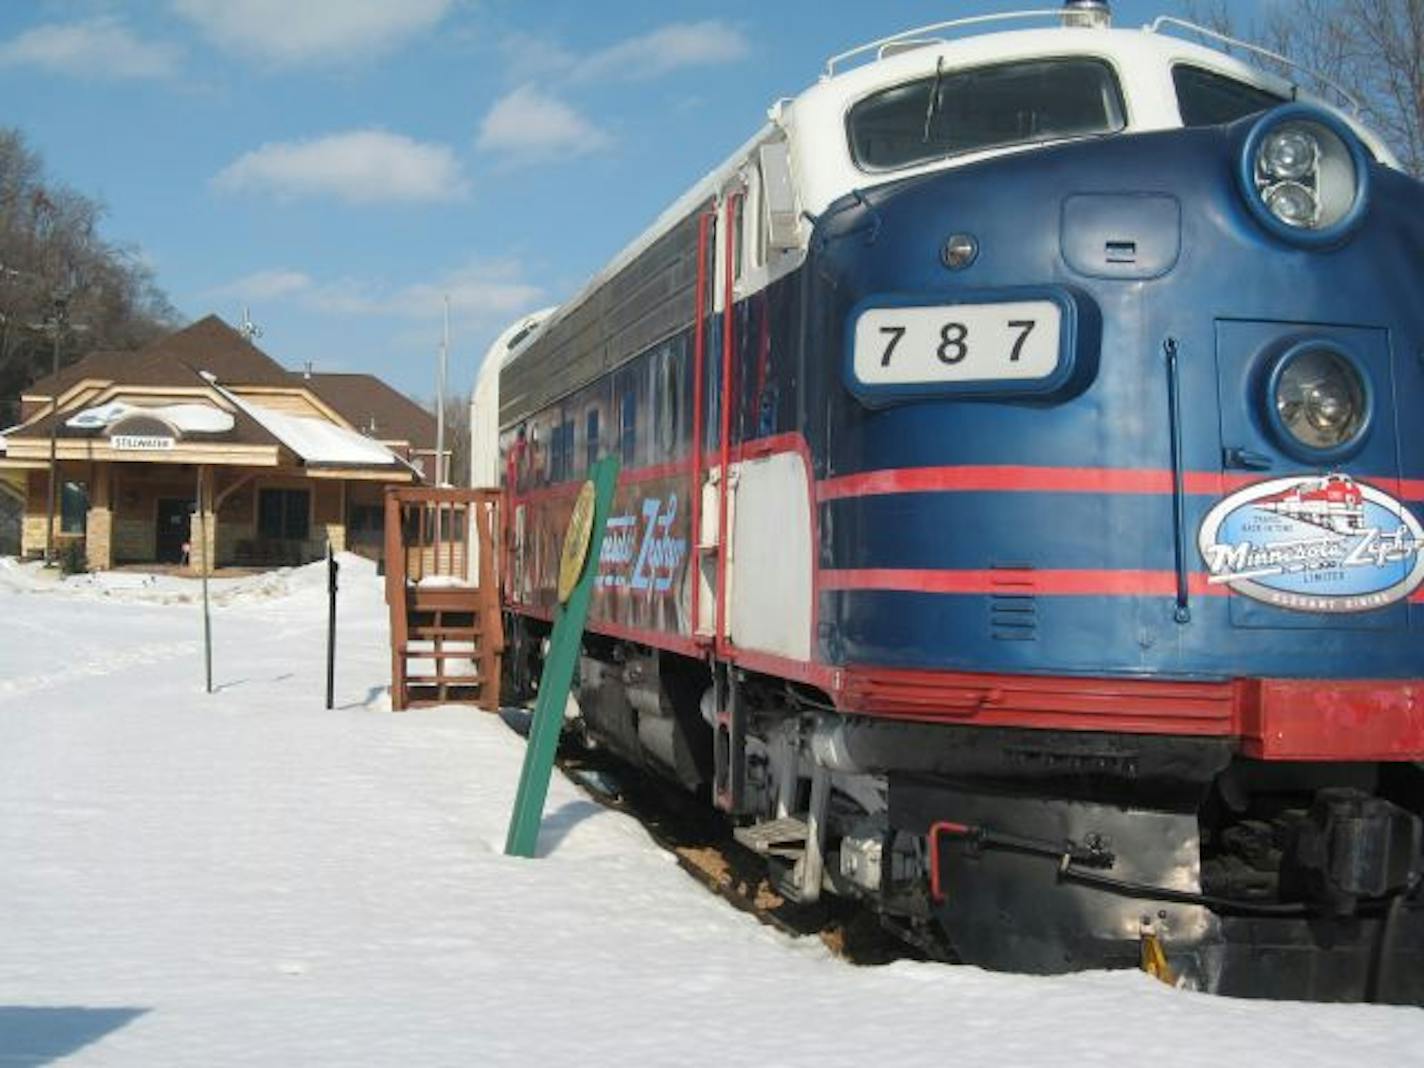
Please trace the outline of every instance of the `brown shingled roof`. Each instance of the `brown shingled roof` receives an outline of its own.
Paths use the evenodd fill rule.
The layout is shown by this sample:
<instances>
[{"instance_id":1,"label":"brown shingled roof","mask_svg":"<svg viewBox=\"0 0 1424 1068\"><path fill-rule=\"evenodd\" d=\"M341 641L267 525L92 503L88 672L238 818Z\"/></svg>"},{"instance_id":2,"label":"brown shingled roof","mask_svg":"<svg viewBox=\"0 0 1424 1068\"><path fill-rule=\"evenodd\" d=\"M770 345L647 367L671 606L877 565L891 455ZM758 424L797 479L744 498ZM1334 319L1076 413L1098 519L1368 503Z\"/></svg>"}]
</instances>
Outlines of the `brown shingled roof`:
<instances>
[{"instance_id":1,"label":"brown shingled roof","mask_svg":"<svg viewBox=\"0 0 1424 1068\"><path fill-rule=\"evenodd\" d=\"M136 356L135 352L120 350L97 350L88 354L72 365L61 368L57 375L47 375L37 380L22 390L22 395L43 397L47 399L53 395L51 382L58 387L53 391L61 394L75 383L85 379L115 380L126 374Z\"/></svg>"},{"instance_id":2,"label":"brown shingled roof","mask_svg":"<svg viewBox=\"0 0 1424 1068\"><path fill-rule=\"evenodd\" d=\"M307 387L358 430L380 441L408 441L417 450L434 450L437 422L432 414L373 375L348 373L312 373L309 378L299 373L292 373L288 383Z\"/></svg>"},{"instance_id":3,"label":"brown shingled roof","mask_svg":"<svg viewBox=\"0 0 1424 1068\"><path fill-rule=\"evenodd\" d=\"M111 380L133 385L170 384L192 372L210 371L225 385L291 386L291 376L287 371L217 316L209 315L185 328L162 338L135 352L96 351L59 372L58 376L46 376L22 391L27 395L50 397L53 379L61 393L72 384L87 378Z\"/></svg>"},{"instance_id":4,"label":"brown shingled roof","mask_svg":"<svg viewBox=\"0 0 1424 1068\"><path fill-rule=\"evenodd\" d=\"M25 395L49 397L52 388L61 393L82 379L99 379L133 387L175 385L195 381L198 372L211 372L223 387L261 386L308 389L357 429L380 441L406 441L416 450L433 451L435 438L435 416L373 375L336 373L306 375L288 371L218 317L211 314L184 329L160 339L135 352L96 351L54 375L38 380L24 391ZM272 440L259 426L239 414L235 440L266 442ZM47 419L25 430L25 436L48 428ZM63 427L58 433L68 437L76 432Z\"/></svg>"}]
</instances>

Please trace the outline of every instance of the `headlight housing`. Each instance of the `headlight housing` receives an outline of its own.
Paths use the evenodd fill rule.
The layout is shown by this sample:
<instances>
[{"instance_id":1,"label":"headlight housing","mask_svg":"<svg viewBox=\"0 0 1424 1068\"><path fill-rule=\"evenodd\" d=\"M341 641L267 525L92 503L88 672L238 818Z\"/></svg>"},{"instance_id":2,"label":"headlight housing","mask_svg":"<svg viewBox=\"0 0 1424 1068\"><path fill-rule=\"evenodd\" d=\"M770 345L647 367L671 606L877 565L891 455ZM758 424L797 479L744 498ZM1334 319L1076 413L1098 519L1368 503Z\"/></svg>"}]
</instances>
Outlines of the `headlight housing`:
<instances>
[{"instance_id":1,"label":"headlight housing","mask_svg":"<svg viewBox=\"0 0 1424 1068\"><path fill-rule=\"evenodd\" d=\"M1319 246L1338 242L1354 229L1365 211L1369 188L1369 161L1359 140L1343 121L1320 109L1303 105L1285 105L1262 116L1251 129L1242 150L1240 174L1245 200L1258 221L1273 235L1300 245Z\"/></svg>"},{"instance_id":2,"label":"headlight housing","mask_svg":"<svg viewBox=\"0 0 1424 1068\"><path fill-rule=\"evenodd\" d=\"M1294 345L1275 362L1268 384L1267 407L1270 422L1285 451L1306 462L1325 462L1343 459L1357 451L1369 429L1372 413L1372 393L1369 380L1354 359L1334 343L1311 339Z\"/></svg>"}]
</instances>

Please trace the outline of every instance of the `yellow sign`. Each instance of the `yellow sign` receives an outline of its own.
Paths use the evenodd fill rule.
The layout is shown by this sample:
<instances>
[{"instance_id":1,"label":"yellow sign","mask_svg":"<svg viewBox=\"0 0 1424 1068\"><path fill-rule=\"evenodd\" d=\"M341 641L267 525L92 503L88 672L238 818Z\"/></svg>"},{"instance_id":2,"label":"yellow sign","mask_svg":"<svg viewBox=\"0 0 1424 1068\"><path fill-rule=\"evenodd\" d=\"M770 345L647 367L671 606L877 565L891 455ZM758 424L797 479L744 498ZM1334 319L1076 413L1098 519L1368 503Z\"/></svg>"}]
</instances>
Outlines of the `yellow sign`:
<instances>
[{"instance_id":1,"label":"yellow sign","mask_svg":"<svg viewBox=\"0 0 1424 1068\"><path fill-rule=\"evenodd\" d=\"M595 508L595 489L593 481L586 481L579 492L564 539L558 581L558 599L561 604L567 602L582 573L591 539Z\"/></svg>"}]
</instances>

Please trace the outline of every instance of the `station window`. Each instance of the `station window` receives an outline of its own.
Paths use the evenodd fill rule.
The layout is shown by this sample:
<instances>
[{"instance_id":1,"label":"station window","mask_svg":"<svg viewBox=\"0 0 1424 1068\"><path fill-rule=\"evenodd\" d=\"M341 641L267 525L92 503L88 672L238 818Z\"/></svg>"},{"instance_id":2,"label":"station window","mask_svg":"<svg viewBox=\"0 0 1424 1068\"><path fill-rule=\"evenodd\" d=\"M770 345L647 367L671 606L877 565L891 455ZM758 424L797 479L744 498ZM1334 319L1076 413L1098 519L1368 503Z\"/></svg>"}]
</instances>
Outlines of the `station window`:
<instances>
[{"instance_id":1,"label":"station window","mask_svg":"<svg viewBox=\"0 0 1424 1068\"><path fill-rule=\"evenodd\" d=\"M65 534L85 534L87 515L89 507L89 498L87 490L87 483L80 481L65 481L62 486L61 497L61 532Z\"/></svg>"},{"instance_id":2,"label":"station window","mask_svg":"<svg viewBox=\"0 0 1424 1068\"><path fill-rule=\"evenodd\" d=\"M382 532L384 528L384 508L380 505L351 504L348 513L348 535L372 535Z\"/></svg>"},{"instance_id":3,"label":"station window","mask_svg":"<svg viewBox=\"0 0 1424 1068\"><path fill-rule=\"evenodd\" d=\"M258 533L263 539L300 541L308 540L310 525L310 493L305 489L260 489L258 497Z\"/></svg>"},{"instance_id":4,"label":"station window","mask_svg":"<svg viewBox=\"0 0 1424 1068\"><path fill-rule=\"evenodd\" d=\"M1285 100L1280 96L1232 78L1190 65L1176 65L1172 72L1182 123L1188 127L1223 124L1276 106Z\"/></svg>"}]
</instances>

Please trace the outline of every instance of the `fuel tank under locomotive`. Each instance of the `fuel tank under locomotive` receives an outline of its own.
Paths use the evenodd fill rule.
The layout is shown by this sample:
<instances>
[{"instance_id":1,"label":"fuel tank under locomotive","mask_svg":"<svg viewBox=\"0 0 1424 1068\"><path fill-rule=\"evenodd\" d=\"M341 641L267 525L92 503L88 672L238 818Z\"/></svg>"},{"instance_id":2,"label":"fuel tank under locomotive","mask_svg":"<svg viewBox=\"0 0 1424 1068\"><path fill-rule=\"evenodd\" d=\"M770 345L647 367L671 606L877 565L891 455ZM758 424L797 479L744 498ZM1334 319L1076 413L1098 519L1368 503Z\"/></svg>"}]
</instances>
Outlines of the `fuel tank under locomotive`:
<instances>
[{"instance_id":1,"label":"fuel tank under locomotive","mask_svg":"<svg viewBox=\"0 0 1424 1068\"><path fill-rule=\"evenodd\" d=\"M630 763L666 777L694 791L710 780L712 772L712 734L700 711L701 697L710 684L710 674L704 666L675 655L623 643L601 640L591 634L585 641L585 655L580 659L576 693L581 715L588 730L604 745Z\"/></svg>"}]
</instances>

